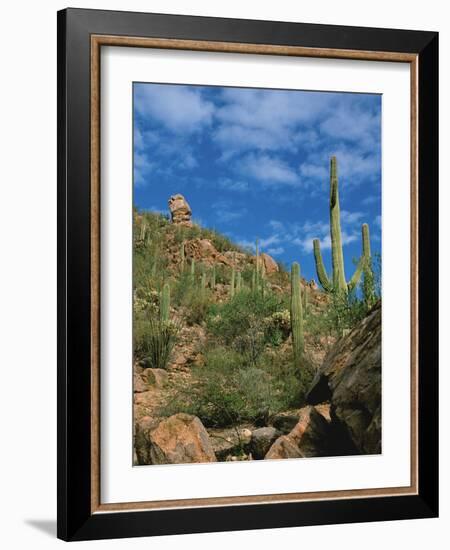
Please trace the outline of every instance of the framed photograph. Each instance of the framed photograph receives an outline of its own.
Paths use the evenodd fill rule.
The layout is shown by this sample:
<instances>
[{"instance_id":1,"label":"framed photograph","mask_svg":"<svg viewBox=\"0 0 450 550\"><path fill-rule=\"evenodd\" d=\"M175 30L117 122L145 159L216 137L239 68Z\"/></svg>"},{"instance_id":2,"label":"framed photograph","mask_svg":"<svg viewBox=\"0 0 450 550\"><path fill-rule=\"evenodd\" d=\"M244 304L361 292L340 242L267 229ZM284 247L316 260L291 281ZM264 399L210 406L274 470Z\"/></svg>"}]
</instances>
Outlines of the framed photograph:
<instances>
[{"instance_id":1,"label":"framed photograph","mask_svg":"<svg viewBox=\"0 0 450 550\"><path fill-rule=\"evenodd\" d=\"M438 268L438 34L429 32L73 9L58 12L58 263L59 267L58 432L58 535L64 541L433 517L438 515Z\"/></svg>"}]
</instances>

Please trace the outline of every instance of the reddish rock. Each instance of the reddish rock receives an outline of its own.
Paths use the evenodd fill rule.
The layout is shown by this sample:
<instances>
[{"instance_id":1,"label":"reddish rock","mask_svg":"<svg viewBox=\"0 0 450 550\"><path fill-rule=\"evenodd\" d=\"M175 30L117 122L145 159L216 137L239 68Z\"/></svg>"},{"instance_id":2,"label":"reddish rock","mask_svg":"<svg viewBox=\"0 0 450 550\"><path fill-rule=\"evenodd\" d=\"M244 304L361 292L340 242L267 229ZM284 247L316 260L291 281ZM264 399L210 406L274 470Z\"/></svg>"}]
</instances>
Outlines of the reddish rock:
<instances>
[{"instance_id":1,"label":"reddish rock","mask_svg":"<svg viewBox=\"0 0 450 550\"><path fill-rule=\"evenodd\" d=\"M134 449L135 455L135 460L138 465L146 465L151 463L150 452L150 446L148 434L153 429L157 427L158 421L149 416L143 416L135 425Z\"/></svg>"},{"instance_id":2,"label":"reddish rock","mask_svg":"<svg viewBox=\"0 0 450 550\"><path fill-rule=\"evenodd\" d=\"M330 436L329 423L313 406L307 406L300 410L299 421L288 435L283 435L276 440L271 447L265 457L267 459L300 458L306 457L329 456L329 440Z\"/></svg>"},{"instance_id":3,"label":"reddish rock","mask_svg":"<svg viewBox=\"0 0 450 550\"><path fill-rule=\"evenodd\" d=\"M150 368L146 368L141 375L142 379L146 382L147 385L155 386L159 388L163 387L166 385L168 378L168 373L164 369Z\"/></svg>"},{"instance_id":4,"label":"reddish rock","mask_svg":"<svg viewBox=\"0 0 450 550\"><path fill-rule=\"evenodd\" d=\"M168 464L193 463L216 462L216 457L207 432L200 420L194 416L182 413L178 413L160 422L156 428L148 432L148 440L150 444L150 459L152 464Z\"/></svg>"},{"instance_id":5,"label":"reddish rock","mask_svg":"<svg viewBox=\"0 0 450 550\"><path fill-rule=\"evenodd\" d=\"M276 428L272 427L263 427L257 429L252 432L250 444L250 451L254 459L263 459L276 439L282 435Z\"/></svg>"},{"instance_id":6,"label":"reddish rock","mask_svg":"<svg viewBox=\"0 0 450 550\"><path fill-rule=\"evenodd\" d=\"M260 260L261 260L264 266L266 274L270 274L275 273L279 271L279 268L277 262L269 255L263 252L260 256Z\"/></svg>"},{"instance_id":7,"label":"reddish rock","mask_svg":"<svg viewBox=\"0 0 450 550\"><path fill-rule=\"evenodd\" d=\"M192 220L191 222L192 213L191 209L188 203L182 194L177 194L170 197L168 203L171 215L171 219L172 223L180 225L188 226L188 227L192 226Z\"/></svg>"},{"instance_id":8,"label":"reddish rock","mask_svg":"<svg viewBox=\"0 0 450 550\"><path fill-rule=\"evenodd\" d=\"M378 302L361 322L332 348L314 379L306 398L311 405L327 401L331 402L331 418L344 426L358 452L362 454L376 454L381 452L381 302Z\"/></svg>"},{"instance_id":9,"label":"reddish rock","mask_svg":"<svg viewBox=\"0 0 450 550\"><path fill-rule=\"evenodd\" d=\"M134 374L133 381L133 391L137 393L144 392L148 391L148 387L145 381L142 376L142 374L139 374L135 372Z\"/></svg>"},{"instance_id":10,"label":"reddish rock","mask_svg":"<svg viewBox=\"0 0 450 550\"><path fill-rule=\"evenodd\" d=\"M206 265L220 264L229 266L232 265L231 261L217 250L209 239L196 238L185 242L185 253L188 259L193 259Z\"/></svg>"}]
</instances>

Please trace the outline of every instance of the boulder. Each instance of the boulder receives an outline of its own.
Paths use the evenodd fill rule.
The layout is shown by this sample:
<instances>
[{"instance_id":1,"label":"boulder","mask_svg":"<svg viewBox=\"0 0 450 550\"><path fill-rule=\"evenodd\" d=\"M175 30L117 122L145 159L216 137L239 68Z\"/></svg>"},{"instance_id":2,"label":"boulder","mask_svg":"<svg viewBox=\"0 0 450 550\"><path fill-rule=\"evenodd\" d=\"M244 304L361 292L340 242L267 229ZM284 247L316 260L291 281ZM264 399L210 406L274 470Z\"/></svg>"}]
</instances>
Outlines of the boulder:
<instances>
[{"instance_id":1,"label":"boulder","mask_svg":"<svg viewBox=\"0 0 450 550\"><path fill-rule=\"evenodd\" d=\"M191 220L192 212L190 206L182 194L177 194L170 197L168 203L170 211L172 223L189 227L193 225Z\"/></svg>"},{"instance_id":2,"label":"boulder","mask_svg":"<svg viewBox=\"0 0 450 550\"><path fill-rule=\"evenodd\" d=\"M291 432L294 427L295 427L299 420L302 409L295 409L293 410L285 411L275 414L271 419L269 423L277 430L282 433L279 435L286 435Z\"/></svg>"},{"instance_id":3,"label":"boulder","mask_svg":"<svg viewBox=\"0 0 450 550\"><path fill-rule=\"evenodd\" d=\"M236 267L245 267L248 262L248 258L247 254L239 252L233 250L229 250L223 252L224 257L227 259L230 265L234 265Z\"/></svg>"},{"instance_id":4,"label":"boulder","mask_svg":"<svg viewBox=\"0 0 450 550\"><path fill-rule=\"evenodd\" d=\"M135 425L134 447L135 457L135 462L139 465L146 465L151 464L150 449L149 439L148 435L151 430L157 427L158 421L149 416L143 416Z\"/></svg>"},{"instance_id":5,"label":"boulder","mask_svg":"<svg viewBox=\"0 0 450 550\"><path fill-rule=\"evenodd\" d=\"M327 401L331 402L331 418L344 426L358 452L362 454L381 454L381 302L378 302L364 319L347 335L338 341L326 357L322 366L317 373L307 395L307 402L313 405Z\"/></svg>"},{"instance_id":6,"label":"boulder","mask_svg":"<svg viewBox=\"0 0 450 550\"><path fill-rule=\"evenodd\" d=\"M276 428L272 427L263 427L255 430L251 433L250 450L251 454L254 459L263 459L276 439L282 435Z\"/></svg>"},{"instance_id":7,"label":"boulder","mask_svg":"<svg viewBox=\"0 0 450 550\"><path fill-rule=\"evenodd\" d=\"M145 380L141 374L135 372L133 376L133 390L135 393L139 393L143 392L148 391L148 387L145 381Z\"/></svg>"},{"instance_id":8,"label":"boulder","mask_svg":"<svg viewBox=\"0 0 450 550\"><path fill-rule=\"evenodd\" d=\"M279 268L277 262L269 255L265 253L263 253L259 256L261 261L264 266L266 274L270 274L275 273L279 271Z\"/></svg>"},{"instance_id":9,"label":"boulder","mask_svg":"<svg viewBox=\"0 0 450 550\"><path fill-rule=\"evenodd\" d=\"M148 386L155 386L159 388L164 387L166 384L168 379L168 375L167 371L163 369L153 368L147 368L142 372L141 377Z\"/></svg>"},{"instance_id":10,"label":"boulder","mask_svg":"<svg viewBox=\"0 0 450 550\"><path fill-rule=\"evenodd\" d=\"M193 463L216 462L216 457L207 432L199 418L194 416L183 413L179 413L172 416L161 421L156 428L149 431L148 434L150 460L152 464L170 464Z\"/></svg>"},{"instance_id":11,"label":"boulder","mask_svg":"<svg viewBox=\"0 0 450 550\"><path fill-rule=\"evenodd\" d=\"M185 242L185 254L189 259L193 259L206 265L220 264L229 266L233 264L226 256L218 251L209 239L199 238L195 238Z\"/></svg>"},{"instance_id":12,"label":"boulder","mask_svg":"<svg viewBox=\"0 0 450 550\"><path fill-rule=\"evenodd\" d=\"M295 426L289 434L280 436L273 444L265 456L266 459L299 458L310 457L329 456L330 450L329 451L330 431L329 423L313 406L308 406L301 409L299 420Z\"/></svg>"},{"instance_id":13,"label":"boulder","mask_svg":"<svg viewBox=\"0 0 450 550\"><path fill-rule=\"evenodd\" d=\"M230 428L220 429L210 428L208 432L211 444L215 453L217 460L221 461L225 460L230 456L240 454L243 452L247 452L252 433L249 429L243 428Z\"/></svg>"}]
</instances>

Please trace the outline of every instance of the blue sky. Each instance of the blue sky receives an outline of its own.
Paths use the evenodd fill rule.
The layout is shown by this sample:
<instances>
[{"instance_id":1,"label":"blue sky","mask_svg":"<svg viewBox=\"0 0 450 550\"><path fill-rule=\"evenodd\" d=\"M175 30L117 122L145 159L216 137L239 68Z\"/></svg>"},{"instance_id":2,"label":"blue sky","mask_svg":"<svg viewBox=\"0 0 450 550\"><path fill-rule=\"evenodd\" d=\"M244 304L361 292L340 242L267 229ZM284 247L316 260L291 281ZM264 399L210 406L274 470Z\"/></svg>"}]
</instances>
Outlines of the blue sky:
<instances>
[{"instance_id":1,"label":"blue sky","mask_svg":"<svg viewBox=\"0 0 450 550\"><path fill-rule=\"evenodd\" d=\"M293 261L300 261L303 277L316 279L312 246L312 238L320 238L327 271L331 271L329 227L329 160L331 155L337 155L342 229L347 279L354 270L353 259L361 254L361 223L370 224L372 252L381 252L381 95L360 94L140 83L134 83L134 204L140 209L168 212L167 201L171 194L180 193L186 197L193 211L193 218L203 226L216 229L245 246L252 246L257 237L263 250L288 265Z\"/></svg>"}]
</instances>

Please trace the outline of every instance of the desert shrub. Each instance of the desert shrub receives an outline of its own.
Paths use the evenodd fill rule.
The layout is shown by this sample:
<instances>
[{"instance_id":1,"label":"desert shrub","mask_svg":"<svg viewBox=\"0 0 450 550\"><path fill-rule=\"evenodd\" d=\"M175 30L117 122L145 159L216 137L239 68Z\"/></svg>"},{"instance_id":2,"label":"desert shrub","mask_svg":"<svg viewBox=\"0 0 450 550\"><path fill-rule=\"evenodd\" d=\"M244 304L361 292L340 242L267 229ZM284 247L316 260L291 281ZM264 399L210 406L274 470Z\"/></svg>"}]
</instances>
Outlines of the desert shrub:
<instances>
[{"instance_id":1,"label":"desert shrub","mask_svg":"<svg viewBox=\"0 0 450 550\"><path fill-rule=\"evenodd\" d=\"M176 342L178 330L177 325L171 321L161 321L158 316L149 315L145 318L141 318L134 323L134 338L135 356L146 358L152 368L167 369L171 353Z\"/></svg>"},{"instance_id":2,"label":"desert shrub","mask_svg":"<svg viewBox=\"0 0 450 550\"><path fill-rule=\"evenodd\" d=\"M346 295L335 293L330 294L329 303L318 311L307 316L306 323L306 329L309 335L318 342L325 336L340 337L353 328L364 318L367 313L368 309L364 300L360 297L358 288Z\"/></svg>"},{"instance_id":3,"label":"desert shrub","mask_svg":"<svg viewBox=\"0 0 450 550\"><path fill-rule=\"evenodd\" d=\"M207 427L224 427L249 422L259 425L267 425L270 417L278 412L302 405L304 401L304 396L312 377L306 364L302 369L301 377L298 369L293 366L291 354L263 354L259 366L247 366L242 361L242 355L228 348L220 347L205 353L205 365L192 370L193 378L189 388L179 387L174 398L160 413L168 415L183 411L198 416Z\"/></svg>"},{"instance_id":4,"label":"desert shrub","mask_svg":"<svg viewBox=\"0 0 450 550\"><path fill-rule=\"evenodd\" d=\"M181 275L174 285L172 294L174 306L183 308L184 317L188 325L199 324L205 321L211 303L212 293L209 288L201 289L200 282L200 278L196 276L192 279L190 272L186 272Z\"/></svg>"},{"instance_id":5,"label":"desert shrub","mask_svg":"<svg viewBox=\"0 0 450 550\"><path fill-rule=\"evenodd\" d=\"M211 306L207 320L208 329L217 339L241 354L246 365L257 366L258 360L265 348L266 344L273 345L279 345L278 337L281 335L276 333L270 322L270 316L281 307L280 299L271 293L265 295L247 290L242 290L229 301L222 304L215 304Z\"/></svg>"},{"instance_id":6,"label":"desert shrub","mask_svg":"<svg viewBox=\"0 0 450 550\"><path fill-rule=\"evenodd\" d=\"M187 324L191 325L204 323L211 303L210 298L210 292L207 288L202 294L199 289L192 289L186 296L183 304L185 307L185 317Z\"/></svg>"},{"instance_id":7,"label":"desert shrub","mask_svg":"<svg viewBox=\"0 0 450 550\"><path fill-rule=\"evenodd\" d=\"M280 298L274 294L268 293L263 297L261 293L253 292L245 289L238 293L229 301L222 304L215 304L210 308L208 320L208 327L212 334L221 339L228 344L232 343L236 338L241 336L248 330L259 331L265 334L267 323L265 319L282 308L282 302Z\"/></svg>"}]
</instances>

